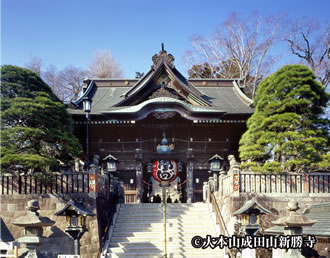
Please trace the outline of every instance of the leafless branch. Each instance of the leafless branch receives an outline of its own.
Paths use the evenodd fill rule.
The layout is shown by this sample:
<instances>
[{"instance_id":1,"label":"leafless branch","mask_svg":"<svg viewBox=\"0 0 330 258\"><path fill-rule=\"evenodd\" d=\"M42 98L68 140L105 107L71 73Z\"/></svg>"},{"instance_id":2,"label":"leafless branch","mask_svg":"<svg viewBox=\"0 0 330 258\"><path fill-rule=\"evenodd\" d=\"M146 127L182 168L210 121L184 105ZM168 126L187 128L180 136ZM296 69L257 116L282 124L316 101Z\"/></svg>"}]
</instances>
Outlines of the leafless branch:
<instances>
[{"instance_id":1,"label":"leafless branch","mask_svg":"<svg viewBox=\"0 0 330 258\"><path fill-rule=\"evenodd\" d=\"M40 76L41 76L42 60L41 58L37 56L32 56L32 54L26 62L25 62L24 66L29 69L31 70Z\"/></svg>"},{"instance_id":2,"label":"leafless branch","mask_svg":"<svg viewBox=\"0 0 330 258\"><path fill-rule=\"evenodd\" d=\"M317 78L326 89L329 83L329 59L324 57L328 56L327 55L329 50L329 27L322 28L321 30L321 26L317 21L309 19L304 18L291 23L291 27L287 36L286 39L289 44L290 49L293 54L299 58L302 64L305 64L311 68Z\"/></svg>"},{"instance_id":3,"label":"leafless branch","mask_svg":"<svg viewBox=\"0 0 330 258\"><path fill-rule=\"evenodd\" d=\"M276 18L266 19L260 16L254 14L250 19L243 20L236 14L232 14L218 29L214 35L209 37L205 37L197 36L192 39L192 44L195 50L190 52L192 55L184 57L184 61L187 65L193 60L199 64L207 63L211 67L216 67L220 68L220 76L230 76L229 72L238 72L240 77L244 80L244 85L249 88L253 96L257 86L261 79L266 75L274 61L274 58L270 57L269 53L270 49L275 43L277 39L278 29L282 18ZM191 58L197 56L200 58ZM212 73L213 77L216 74Z\"/></svg>"},{"instance_id":4,"label":"leafless branch","mask_svg":"<svg viewBox=\"0 0 330 258\"><path fill-rule=\"evenodd\" d=\"M122 77L122 71L120 67L119 63L112 55L110 50L98 50L100 51L95 52L93 57L89 65L88 70L88 75L89 77L100 78L118 78Z\"/></svg>"}]
</instances>

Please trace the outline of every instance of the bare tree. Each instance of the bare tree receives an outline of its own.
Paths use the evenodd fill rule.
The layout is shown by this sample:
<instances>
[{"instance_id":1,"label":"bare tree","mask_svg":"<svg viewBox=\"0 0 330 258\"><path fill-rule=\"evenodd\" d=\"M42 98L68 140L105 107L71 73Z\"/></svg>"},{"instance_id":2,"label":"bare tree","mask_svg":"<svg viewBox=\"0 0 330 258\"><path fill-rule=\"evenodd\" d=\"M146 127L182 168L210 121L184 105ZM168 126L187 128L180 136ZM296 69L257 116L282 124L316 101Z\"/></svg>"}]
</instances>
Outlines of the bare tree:
<instances>
[{"instance_id":1,"label":"bare tree","mask_svg":"<svg viewBox=\"0 0 330 258\"><path fill-rule=\"evenodd\" d=\"M43 73L43 78L45 82L49 85L52 90L57 96L58 98L64 102L65 100L65 92L63 91L62 84L59 74L59 72L55 65L50 65L46 68L48 69Z\"/></svg>"},{"instance_id":2,"label":"bare tree","mask_svg":"<svg viewBox=\"0 0 330 258\"><path fill-rule=\"evenodd\" d=\"M280 18L269 17L265 18L255 13L248 19L242 20L237 14L233 13L224 23L219 26L215 34L209 37L195 36L191 40L194 50L186 53L184 61L190 67L196 64L201 64L206 63L210 64L211 74L219 74L223 78L232 75L227 72L239 70L239 77L244 80L244 84L251 92L251 96L254 97L257 86L261 80L270 70L277 58L269 55L269 51L276 41L277 37L278 29L282 19ZM215 70L220 68L220 73Z\"/></svg>"},{"instance_id":3,"label":"bare tree","mask_svg":"<svg viewBox=\"0 0 330 258\"><path fill-rule=\"evenodd\" d=\"M59 76L61 83L62 89L65 93L65 100L70 102L75 100L78 99L80 93L81 93L83 86L83 81L87 74L86 71L83 70L72 65L70 65L60 71Z\"/></svg>"},{"instance_id":4,"label":"bare tree","mask_svg":"<svg viewBox=\"0 0 330 258\"><path fill-rule=\"evenodd\" d=\"M291 23L291 27L286 38L289 44L292 53L301 59L301 63L308 65L312 69L315 74L317 78L325 88L328 86L330 79L330 73L329 69L330 63L329 57L330 45L330 29L329 25L323 28L320 27L322 26L315 20L303 18Z\"/></svg>"},{"instance_id":5,"label":"bare tree","mask_svg":"<svg viewBox=\"0 0 330 258\"><path fill-rule=\"evenodd\" d=\"M62 70L58 71L54 65L50 65L44 73L43 77L45 81L52 89L55 94L64 102L70 102L75 100L78 98L83 86L83 81L86 75L85 71L72 65L68 66Z\"/></svg>"},{"instance_id":6,"label":"bare tree","mask_svg":"<svg viewBox=\"0 0 330 258\"><path fill-rule=\"evenodd\" d=\"M32 56L32 54L26 62L25 62L24 66L29 69L31 70L40 76L41 76L42 60L41 58L37 56Z\"/></svg>"},{"instance_id":7,"label":"bare tree","mask_svg":"<svg viewBox=\"0 0 330 258\"><path fill-rule=\"evenodd\" d=\"M100 78L118 78L122 77L122 71L120 67L119 63L112 55L110 50L100 50L95 52L91 62L89 65L88 70L88 75L89 77Z\"/></svg>"}]
</instances>

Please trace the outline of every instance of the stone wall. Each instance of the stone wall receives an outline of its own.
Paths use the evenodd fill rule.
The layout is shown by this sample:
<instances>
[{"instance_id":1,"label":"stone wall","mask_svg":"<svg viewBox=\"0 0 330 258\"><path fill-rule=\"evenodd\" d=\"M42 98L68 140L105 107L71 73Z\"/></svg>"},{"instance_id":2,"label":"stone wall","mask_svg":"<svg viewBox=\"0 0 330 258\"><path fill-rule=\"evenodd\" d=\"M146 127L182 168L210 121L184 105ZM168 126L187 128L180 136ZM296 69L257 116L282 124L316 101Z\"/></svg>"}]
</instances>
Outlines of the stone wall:
<instances>
[{"instance_id":1,"label":"stone wall","mask_svg":"<svg viewBox=\"0 0 330 258\"><path fill-rule=\"evenodd\" d=\"M34 199L39 201L40 209L40 216L46 216L57 222L52 227L44 228L43 236L48 237L44 239L40 252L50 258L57 258L57 254L73 254L73 240L64 232L66 225L66 218L55 216L56 211L62 209L70 199L77 200L83 200L84 205L95 214L97 214L97 203L96 199L88 196L88 194L73 194L69 195L1 195L0 215L16 240L23 235L23 229L12 224L18 217L23 216L28 213L26 207L28 201ZM101 236L104 230L104 226L100 227L96 217L103 217L101 216L96 216L92 217L88 217L88 232L85 233L80 242L82 258L88 258L97 257L99 249L99 236ZM19 248L19 256L27 250L24 248ZM107 219L104 212L105 209L99 208L99 214L102 210L104 215L103 214L105 220ZM102 225L106 225L106 221L102 221ZM101 201L102 205L107 202Z\"/></svg>"},{"instance_id":2,"label":"stone wall","mask_svg":"<svg viewBox=\"0 0 330 258\"><path fill-rule=\"evenodd\" d=\"M274 226L271 222L287 214L286 208L289 201L293 199L298 202L300 208L299 212L303 212L304 208L307 208L308 205L313 204L325 202L330 202L330 194L301 194L297 193L293 195L283 194L278 194L244 193L239 193L239 196L227 195L217 199L218 204L226 226L228 230L230 235L232 235L234 231L234 224L238 221L236 217L232 215L235 211L242 207L246 201L255 198L258 202L261 205L272 212L271 214L267 215L263 215L261 219L261 224L264 229ZM316 250L322 255L328 256L328 249L330 252L330 244L327 245L319 243L320 244L316 246ZM327 250L324 248L328 248Z\"/></svg>"}]
</instances>

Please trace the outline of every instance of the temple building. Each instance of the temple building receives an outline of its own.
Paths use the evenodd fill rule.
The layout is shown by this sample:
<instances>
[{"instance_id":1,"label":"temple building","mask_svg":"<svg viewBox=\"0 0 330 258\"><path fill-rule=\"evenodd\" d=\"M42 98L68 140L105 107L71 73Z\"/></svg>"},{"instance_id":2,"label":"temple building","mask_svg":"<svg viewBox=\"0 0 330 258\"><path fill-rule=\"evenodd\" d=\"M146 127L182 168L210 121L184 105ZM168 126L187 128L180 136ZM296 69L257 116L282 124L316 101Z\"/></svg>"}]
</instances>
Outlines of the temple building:
<instances>
[{"instance_id":1,"label":"temple building","mask_svg":"<svg viewBox=\"0 0 330 258\"><path fill-rule=\"evenodd\" d=\"M151 69L140 79L104 79L94 78L86 79L83 94L68 110L72 115L75 125L75 133L83 144L87 161L91 161L96 154L99 158L100 164L106 170L106 160L108 156L115 161L117 175L125 184L125 202L153 202L158 200L157 185L151 174L155 164L173 167L179 172L171 184L169 195L170 201L177 202L197 202L202 200L202 186L214 172L210 170L210 162L214 156L220 161L219 170L227 171L229 165L228 156L233 155L238 161L238 146L240 138L246 129L246 121L254 111L251 105L252 101L243 94L240 79L187 79L175 68L173 56L162 49L159 53L153 56ZM84 106L84 101L91 101L91 107L86 110ZM166 163L156 163L162 160L171 161ZM159 151L163 148L169 151Z\"/></svg>"}]
</instances>

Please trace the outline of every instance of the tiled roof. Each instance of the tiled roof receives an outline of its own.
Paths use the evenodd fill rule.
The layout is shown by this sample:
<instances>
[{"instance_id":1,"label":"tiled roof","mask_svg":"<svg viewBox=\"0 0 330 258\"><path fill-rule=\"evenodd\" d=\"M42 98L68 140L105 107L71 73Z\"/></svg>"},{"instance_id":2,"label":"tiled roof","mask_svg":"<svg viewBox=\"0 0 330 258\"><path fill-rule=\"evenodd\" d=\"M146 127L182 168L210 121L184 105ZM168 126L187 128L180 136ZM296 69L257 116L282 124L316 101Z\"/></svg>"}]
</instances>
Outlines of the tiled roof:
<instances>
[{"instance_id":1,"label":"tiled roof","mask_svg":"<svg viewBox=\"0 0 330 258\"><path fill-rule=\"evenodd\" d=\"M234 114L252 114L254 110L247 104L243 102L237 93L234 87L223 87L198 87L197 89L203 93L214 106L212 109L217 109L222 112ZM89 96L92 98L92 103L91 114L99 114L103 112L119 110L126 107L113 107L117 104L124 99L123 94L127 92L131 87L114 87L116 86L108 87L99 87L97 82L95 82L95 86L91 91ZM69 112L73 114L84 114L82 107L81 102L78 109L69 109Z\"/></svg>"},{"instance_id":2,"label":"tiled roof","mask_svg":"<svg viewBox=\"0 0 330 258\"><path fill-rule=\"evenodd\" d=\"M304 227L303 230L303 234L306 235L312 235L320 237L330 237L330 201L325 203L316 204L308 206L308 208L309 212L304 214L306 216L313 220L314 220L318 221L313 225L309 227ZM283 227L279 226L275 226L265 230L265 233L270 234L283 234Z\"/></svg>"},{"instance_id":3,"label":"tiled roof","mask_svg":"<svg viewBox=\"0 0 330 258\"><path fill-rule=\"evenodd\" d=\"M125 112L121 109L136 111L138 105L148 101L150 97L170 97L174 100L179 99L194 107L199 108L204 107L219 112L233 114L252 114L254 110L250 106L252 101L244 95L239 87L236 83L237 79L200 79L190 80L185 78L175 67L173 63L174 57L163 49L158 55L154 55L152 59L154 64L144 77L139 80L117 79L95 79L85 80L89 84L84 93L74 104L78 108L67 110L72 114L84 114L82 104L83 99L87 97L92 100L91 115L119 112ZM169 103L173 103L172 99Z\"/></svg>"}]
</instances>

